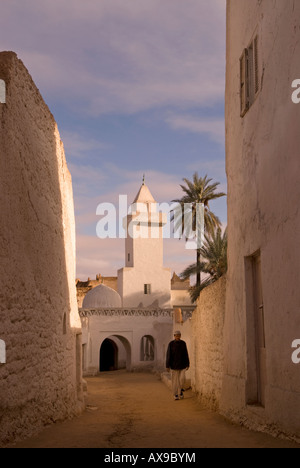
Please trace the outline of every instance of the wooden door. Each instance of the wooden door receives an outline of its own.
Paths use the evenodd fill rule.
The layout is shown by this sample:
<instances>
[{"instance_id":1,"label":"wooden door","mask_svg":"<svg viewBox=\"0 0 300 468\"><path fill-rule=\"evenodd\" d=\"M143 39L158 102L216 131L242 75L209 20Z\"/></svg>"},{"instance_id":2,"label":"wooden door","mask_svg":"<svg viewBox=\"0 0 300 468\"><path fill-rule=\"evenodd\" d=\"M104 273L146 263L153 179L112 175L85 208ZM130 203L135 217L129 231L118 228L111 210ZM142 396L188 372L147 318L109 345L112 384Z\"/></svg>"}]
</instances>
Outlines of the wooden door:
<instances>
[{"instance_id":1,"label":"wooden door","mask_svg":"<svg viewBox=\"0 0 300 468\"><path fill-rule=\"evenodd\" d=\"M266 351L265 328L264 307L262 285L261 262L261 255L254 256L254 297L255 317L256 339L257 380L257 395L258 403L265 407L265 393L267 373L266 370Z\"/></svg>"}]
</instances>

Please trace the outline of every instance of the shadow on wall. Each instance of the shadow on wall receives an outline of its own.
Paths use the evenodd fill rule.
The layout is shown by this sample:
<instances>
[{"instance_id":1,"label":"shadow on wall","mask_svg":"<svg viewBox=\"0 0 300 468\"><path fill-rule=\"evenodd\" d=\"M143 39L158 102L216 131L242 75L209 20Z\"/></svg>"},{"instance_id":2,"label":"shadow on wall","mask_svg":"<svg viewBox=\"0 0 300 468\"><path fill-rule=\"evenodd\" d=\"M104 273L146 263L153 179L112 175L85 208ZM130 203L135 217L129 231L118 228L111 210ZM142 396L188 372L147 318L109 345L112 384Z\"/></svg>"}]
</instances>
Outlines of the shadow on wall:
<instances>
[{"instance_id":1,"label":"shadow on wall","mask_svg":"<svg viewBox=\"0 0 300 468\"><path fill-rule=\"evenodd\" d=\"M6 363L0 366L0 445L32 435L45 425L77 414L83 407L81 377L81 327L77 307L75 284L74 215L71 178L66 165L64 152L55 121L25 67L13 52L2 52L0 56L0 79L6 83L6 104L0 104L0 149L5 158L0 158L0 176L1 198L0 223L1 228L0 243L1 258L0 275L0 289L2 293L0 308L0 338L6 343Z\"/></svg>"}]
</instances>

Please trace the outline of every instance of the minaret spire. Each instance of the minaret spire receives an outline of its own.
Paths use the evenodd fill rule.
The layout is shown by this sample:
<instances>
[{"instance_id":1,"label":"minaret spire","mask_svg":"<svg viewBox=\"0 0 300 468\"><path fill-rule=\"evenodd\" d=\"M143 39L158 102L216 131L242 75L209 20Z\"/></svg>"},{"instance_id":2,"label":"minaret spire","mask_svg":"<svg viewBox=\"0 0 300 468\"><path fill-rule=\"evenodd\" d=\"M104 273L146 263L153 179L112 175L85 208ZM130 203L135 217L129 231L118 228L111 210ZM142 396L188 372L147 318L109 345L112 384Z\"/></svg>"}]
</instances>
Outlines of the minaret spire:
<instances>
[{"instance_id":1,"label":"minaret spire","mask_svg":"<svg viewBox=\"0 0 300 468\"><path fill-rule=\"evenodd\" d=\"M148 187L145 182L145 173L143 176L142 186L141 186L139 191L133 202L134 203L148 203L146 204L152 203L156 203L156 202L151 193Z\"/></svg>"}]
</instances>

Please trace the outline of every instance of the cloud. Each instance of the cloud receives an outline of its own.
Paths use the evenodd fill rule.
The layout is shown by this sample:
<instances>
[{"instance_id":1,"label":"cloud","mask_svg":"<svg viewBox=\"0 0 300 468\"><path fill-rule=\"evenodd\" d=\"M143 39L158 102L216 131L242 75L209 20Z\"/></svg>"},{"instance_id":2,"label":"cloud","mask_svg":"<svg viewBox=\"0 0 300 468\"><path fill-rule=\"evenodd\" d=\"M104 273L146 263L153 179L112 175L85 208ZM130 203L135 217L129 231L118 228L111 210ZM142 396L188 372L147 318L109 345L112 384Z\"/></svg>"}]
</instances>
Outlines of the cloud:
<instances>
[{"instance_id":1,"label":"cloud","mask_svg":"<svg viewBox=\"0 0 300 468\"><path fill-rule=\"evenodd\" d=\"M96 168L76 161L68 164L72 177L74 191L76 222L77 235L96 235L96 228L97 224L100 219L96 214L98 205L102 203L109 203L114 205L116 209L117 215L119 218L119 195L127 195L127 208L132 203L142 183L142 178L143 174L138 171L125 170L119 167L115 164L104 161L101 166ZM149 170L145 172L147 182L154 197L158 203L168 203L173 199L179 197L181 194L180 184L181 180L178 176L153 170Z\"/></svg>"},{"instance_id":2,"label":"cloud","mask_svg":"<svg viewBox=\"0 0 300 468\"><path fill-rule=\"evenodd\" d=\"M153 196L157 202L167 202L172 200L177 195L180 190L179 186L180 178L174 174L161 172L149 169L145 171L146 183L149 187ZM111 164L109 167L112 173L116 173L121 172L122 176L121 183L118 184L117 190L114 190L111 194L112 196L117 194L127 194L130 203L133 201L142 183L142 174L138 171L125 171L120 169L116 166Z\"/></svg>"},{"instance_id":3,"label":"cloud","mask_svg":"<svg viewBox=\"0 0 300 468\"><path fill-rule=\"evenodd\" d=\"M183 130L194 133L204 134L208 135L211 140L219 143L223 145L225 144L225 124L224 119L216 118L218 119L211 119L197 118L187 115L172 115L167 117L166 121L171 128L177 130Z\"/></svg>"},{"instance_id":4,"label":"cloud","mask_svg":"<svg viewBox=\"0 0 300 468\"><path fill-rule=\"evenodd\" d=\"M95 116L107 113L134 113L166 106L173 106L185 109L191 106L212 105L223 98L225 76L225 2L218 0L163 0L85 0L54 0L50 2L31 0L20 2L12 0L2 5L0 24L2 36L0 47L16 50L29 68L38 84L51 98L63 100L76 112L84 112Z\"/></svg>"},{"instance_id":5,"label":"cloud","mask_svg":"<svg viewBox=\"0 0 300 468\"><path fill-rule=\"evenodd\" d=\"M99 273L109 276L115 276L118 269L124 267L124 255L125 243L124 239L99 239L96 234L96 227L100 217L96 215L97 206L101 203L111 203L115 205L117 217L119 220L119 195L127 195L127 207L133 202L142 182L142 174L138 171L127 170L111 162L103 161L101 165L96 171L94 167L82 163L78 158L68 164L72 175L74 185L77 235L77 276L83 280L89 277L93 278ZM181 177L171 173L165 173L150 169L145 172L147 185L158 203L169 202L173 199L181 197L182 193L180 187ZM182 272L187 266L195 261L195 253L185 249L185 243L176 239L164 239L164 262L165 266L178 273ZM224 172L224 161L215 160L201 163L202 170L206 169L210 176L215 177ZM79 147L82 146L78 137Z\"/></svg>"},{"instance_id":6,"label":"cloud","mask_svg":"<svg viewBox=\"0 0 300 468\"><path fill-rule=\"evenodd\" d=\"M90 153L95 154L95 152L100 152L109 148L110 148L110 145L101 142L95 139L81 135L78 133L70 131L62 131L61 135L64 145L65 150L67 157L79 159L85 159L86 155Z\"/></svg>"},{"instance_id":7,"label":"cloud","mask_svg":"<svg viewBox=\"0 0 300 468\"><path fill-rule=\"evenodd\" d=\"M104 171L99 170L95 170L95 166L83 165L76 165L72 163L68 163L68 167L71 173L72 177L73 183L76 187L76 195L85 198L89 193L95 193L99 192L99 187L107 180L107 176Z\"/></svg>"},{"instance_id":8,"label":"cloud","mask_svg":"<svg viewBox=\"0 0 300 468\"><path fill-rule=\"evenodd\" d=\"M96 231L96 225L100 218L96 215L96 211L99 204L104 203L112 203L116 208L117 215L119 216L119 195L126 195L128 208L133 201L141 185L143 174L139 171L126 170L113 163L104 161L96 171L94 166L78 164L73 162L68 164L72 177L74 189L76 221L77 229L78 234L94 234ZM180 198L183 194L180 186L182 179L180 176L170 173L161 172L153 169L145 170L146 180L146 184L148 185L153 196L158 203L169 203L174 199ZM219 191L227 192L226 182L224 176L224 160L217 160L200 163L203 174L206 173L215 180L220 181ZM222 218L226 217L222 204L226 204L222 200L221 203L217 201L213 203L220 204L222 212ZM188 169L190 171L199 169L198 162L193 169L191 164Z\"/></svg>"},{"instance_id":9,"label":"cloud","mask_svg":"<svg viewBox=\"0 0 300 468\"><path fill-rule=\"evenodd\" d=\"M119 217L119 194L127 195L127 208L131 204L140 187L142 180L140 172L125 171L110 163L105 168L109 180L116 180L116 186L107 186L96 198L92 192L90 197L86 191L85 196L81 196L75 204L76 212L77 238L77 275L81 278L92 277L99 273L106 275L115 275L118 268L124 267L124 255L125 243L124 239L98 239L96 235L96 227L100 217L96 215L96 210L99 203L111 203L115 205L116 209L117 221ZM177 176L152 170L146 173L146 182L157 202L162 203L168 203L173 199L182 196L180 187L181 179ZM184 241L176 239L165 239L164 243L165 253L165 265L178 273L182 272L187 266L195 261L195 252L186 250ZM86 175L86 190L90 186L88 169L82 176L83 182ZM215 167L219 167L216 161ZM123 176L120 178L120 171Z\"/></svg>"},{"instance_id":10,"label":"cloud","mask_svg":"<svg viewBox=\"0 0 300 468\"><path fill-rule=\"evenodd\" d=\"M190 250L186 249L184 240L174 239L168 239L164 241L164 261L165 267L170 268L172 272L179 274L189 265L196 262L196 253L194 250Z\"/></svg>"},{"instance_id":11,"label":"cloud","mask_svg":"<svg viewBox=\"0 0 300 468\"><path fill-rule=\"evenodd\" d=\"M124 267L125 251L125 241L121 239L104 239L104 240L97 238L95 233L95 236L79 235L77 237L77 269L76 276L82 280L85 280L89 277L95 279L96 275L100 273L105 276L117 276L117 269Z\"/></svg>"},{"instance_id":12,"label":"cloud","mask_svg":"<svg viewBox=\"0 0 300 468\"><path fill-rule=\"evenodd\" d=\"M110 163L113 153L105 142L97 139L96 125L103 125L103 119L96 122L95 117L111 114L131 115L151 111L163 122L168 114L168 126L179 132L184 131L208 135L212 141L222 141L221 121L217 118L207 121L193 118L192 111L204 105L213 109L224 99L225 75L225 0L50 0L12 0L1 3L0 27L1 31L0 50L14 50L24 62L48 104L70 120L67 127L79 120L84 132L62 131L68 164L73 180L76 214L78 254L78 274L87 277L98 273L113 274L123 263L123 240L102 241L96 237L96 208L100 202L118 203L118 194L128 194L128 204L134 199L142 180L142 172L123 169L125 164ZM169 171L154 170L155 164L150 160L145 162L146 181L158 202L166 202L181 196L180 182L187 172L175 176L171 162ZM184 243L166 241L166 265L179 271L186 261ZM107 127L101 129L101 135L111 131L110 123L105 121ZM199 170L200 159L194 167ZM114 127L115 134L118 139L118 129ZM170 159L170 154L165 154L165 160ZM210 165L206 170L211 177ZM201 159L201 170L205 166Z\"/></svg>"},{"instance_id":13,"label":"cloud","mask_svg":"<svg viewBox=\"0 0 300 468\"><path fill-rule=\"evenodd\" d=\"M76 276L83 281L89 277L94 279L99 272L104 276L117 276L117 271L125 266L125 239L99 239L94 235L77 235L77 271ZM188 265L195 262L195 252L190 250L186 250L184 241L176 239L164 239L164 266L171 269L171 272L181 273Z\"/></svg>"},{"instance_id":14,"label":"cloud","mask_svg":"<svg viewBox=\"0 0 300 468\"><path fill-rule=\"evenodd\" d=\"M217 191L220 192L227 193L228 188L227 183L225 167L225 159L221 159L209 160L201 161L201 175L208 175L208 177L212 179L212 183L218 182L221 184L217 187ZM217 204L219 213L218 214L222 219L226 219L227 215L226 202L227 204L226 198L222 198L213 202ZM192 172L199 172L199 163L188 164L187 169Z\"/></svg>"}]
</instances>

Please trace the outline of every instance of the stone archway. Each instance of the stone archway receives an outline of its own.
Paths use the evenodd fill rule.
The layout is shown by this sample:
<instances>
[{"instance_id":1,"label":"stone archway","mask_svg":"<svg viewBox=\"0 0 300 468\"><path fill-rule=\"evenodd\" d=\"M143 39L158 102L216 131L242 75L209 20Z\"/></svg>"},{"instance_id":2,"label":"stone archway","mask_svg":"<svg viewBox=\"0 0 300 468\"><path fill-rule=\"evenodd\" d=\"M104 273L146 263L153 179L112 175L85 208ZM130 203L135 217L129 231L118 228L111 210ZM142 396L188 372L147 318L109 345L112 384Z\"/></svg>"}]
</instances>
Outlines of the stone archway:
<instances>
[{"instance_id":1,"label":"stone archway","mask_svg":"<svg viewBox=\"0 0 300 468\"><path fill-rule=\"evenodd\" d=\"M101 372L118 370L118 348L115 342L108 338L103 341L103 342L100 349L99 366L100 373Z\"/></svg>"},{"instance_id":2,"label":"stone archway","mask_svg":"<svg viewBox=\"0 0 300 468\"><path fill-rule=\"evenodd\" d=\"M111 371L121 369L131 370L131 345L127 338L119 334L115 334L106 337L102 342L100 347L99 360L99 368L100 372L107 371Z\"/></svg>"}]
</instances>

